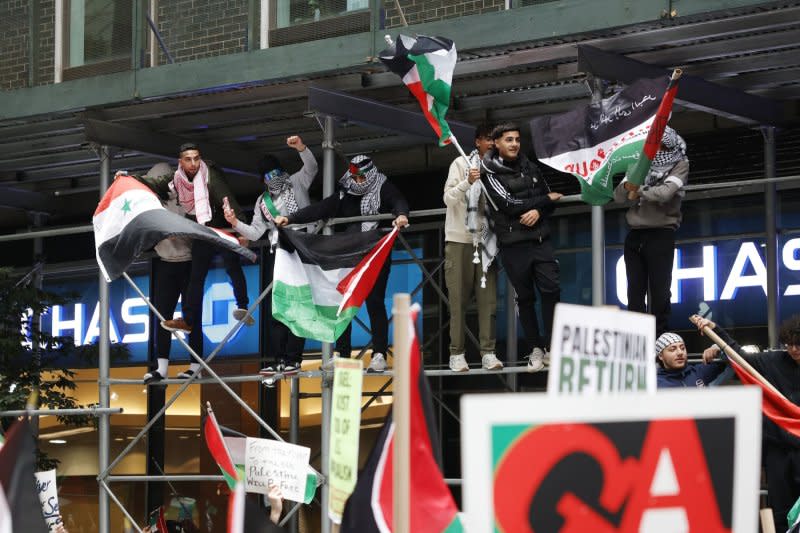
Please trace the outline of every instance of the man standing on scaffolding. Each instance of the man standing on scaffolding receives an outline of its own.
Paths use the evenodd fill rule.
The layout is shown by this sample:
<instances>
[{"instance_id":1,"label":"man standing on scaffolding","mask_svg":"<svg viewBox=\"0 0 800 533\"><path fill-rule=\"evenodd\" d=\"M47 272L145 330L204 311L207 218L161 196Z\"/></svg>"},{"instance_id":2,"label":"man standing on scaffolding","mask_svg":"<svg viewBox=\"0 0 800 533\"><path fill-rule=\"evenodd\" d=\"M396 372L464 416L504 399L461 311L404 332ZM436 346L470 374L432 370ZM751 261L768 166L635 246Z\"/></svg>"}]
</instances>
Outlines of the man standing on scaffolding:
<instances>
[{"instance_id":1,"label":"man standing on scaffolding","mask_svg":"<svg viewBox=\"0 0 800 533\"><path fill-rule=\"evenodd\" d=\"M311 204L308 191L318 171L318 164L311 150L307 148L300 136L294 135L287 138L286 144L297 151L303 163L301 170L290 175L284 170L276 157L271 154L265 155L259 163L259 175L265 186L265 192L256 199L253 217L251 224L247 224L238 220L232 208L225 210L225 218L243 237L251 241L259 240L267 231L270 244L269 264L264 264L264 270L270 278L265 283L271 283L274 264L274 250L278 236L273 220L280 215L288 216ZM278 361L277 367L269 366L261 370L261 374L269 376L279 373L290 375L295 373L300 369L305 340L297 336L283 323L274 319L270 310L267 314L268 326L268 342L271 359ZM275 383L267 380L268 385Z\"/></svg>"},{"instance_id":2,"label":"man standing on scaffolding","mask_svg":"<svg viewBox=\"0 0 800 533\"><path fill-rule=\"evenodd\" d=\"M277 226L285 226L289 224L306 224L317 220L344 217L372 216L381 213L391 213L396 217L391 224L400 228L408 225L408 205L402 194L377 168L370 157L363 155L357 155L351 159L348 170L340 179L338 192L287 217L283 216L276 217L275 222ZM368 372L382 372L387 368L386 357L388 346L388 322L384 301L391 263L387 259L366 301L367 309L369 314L373 349ZM336 348L341 357L350 357L352 349L351 340L352 323L337 340ZM369 231L378 227L378 220L365 220L345 225L343 232Z\"/></svg>"},{"instance_id":3,"label":"man standing on scaffolding","mask_svg":"<svg viewBox=\"0 0 800 533\"><path fill-rule=\"evenodd\" d=\"M226 203L239 217L241 212L239 205L229 188L224 173L212 163L203 161L198 145L186 143L179 148L178 170L172 175L159 176L155 178L144 176L137 178L163 198L167 198L170 192L174 191L181 206L190 218L201 224L216 228L230 228L229 224L225 221L223 207ZM245 324L252 325L255 321L247 314L248 300L246 282L238 255L230 251L218 249L206 241L193 240L191 253L192 260L187 299L182 304L182 318L164 320L161 325L169 331L181 331L189 334L189 345L199 356L203 357L202 306L205 281L215 253L220 254L232 283L237 306L233 313L235 320L245 320ZM200 364L194 361L183 375L188 378L199 372Z\"/></svg>"},{"instance_id":4,"label":"man standing on scaffolding","mask_svg":"<svg viewBox=\"0 0 800 533\"><path fill-rule=\"evenodd\" d=\"M470 370L465 355L466 309L474 292L477 304L481 362L484 369L491 370L502 368L503 364L495 356L495 346L497 271L493 261L497 251L496 238L489 225L487 215L488 205L480 184L480 162L485 153L493 146L491 126L483 124L476 129L475 138L476 149L471 152L469 169L463 157L458 157L451 163L444 189L443 199L446 206L445 227L445 280L447 285L450 310L450 347L449 368L456 373Z\"/></svg>"},{"instance_id":5,"label":"man standing on scaffolding","mask_svg":"<svg viewBox=\"0 0 800 533\"><path fill-rule=\"evenodd\" d=\"M494 206L491 211L503 266L516 291L519 316L527 343L532 350L528 357L528 371L535 372L543 369L545 350L549 345L555 306L560 297L559 265L555 259L550 239L549 218L562 194L551 191L537 167L521 152L520 128L512 123L497 125L491 134L495 146L484 155L481 177ZM540 292L544 334L540 334L535 307L537 287Z\"/></svg>"}]
</instances>

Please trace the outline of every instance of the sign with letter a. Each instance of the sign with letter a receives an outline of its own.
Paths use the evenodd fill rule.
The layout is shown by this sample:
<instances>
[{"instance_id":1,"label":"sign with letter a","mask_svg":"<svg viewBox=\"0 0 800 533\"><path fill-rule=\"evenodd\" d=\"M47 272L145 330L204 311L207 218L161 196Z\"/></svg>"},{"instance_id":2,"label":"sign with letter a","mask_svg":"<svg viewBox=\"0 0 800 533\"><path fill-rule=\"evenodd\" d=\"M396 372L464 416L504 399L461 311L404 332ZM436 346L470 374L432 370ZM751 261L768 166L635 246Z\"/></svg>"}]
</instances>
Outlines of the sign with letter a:
<instances>
[{"instance_id":1,"label":"sign with letter a","mask_svg":"<svg viewBox=\"0 0 800 533\"><path fill-rule=\"evenodd\" d=\"M591 398L550 396L542 394L466 395L462 397L462 463L465 524L468 531L515 533L553 532L634 533L753 533L757 532L761 433L760 389L753 387L729 387L711 390L668 390L655 395L616 395Z\"/></svg>"}]
</instances>

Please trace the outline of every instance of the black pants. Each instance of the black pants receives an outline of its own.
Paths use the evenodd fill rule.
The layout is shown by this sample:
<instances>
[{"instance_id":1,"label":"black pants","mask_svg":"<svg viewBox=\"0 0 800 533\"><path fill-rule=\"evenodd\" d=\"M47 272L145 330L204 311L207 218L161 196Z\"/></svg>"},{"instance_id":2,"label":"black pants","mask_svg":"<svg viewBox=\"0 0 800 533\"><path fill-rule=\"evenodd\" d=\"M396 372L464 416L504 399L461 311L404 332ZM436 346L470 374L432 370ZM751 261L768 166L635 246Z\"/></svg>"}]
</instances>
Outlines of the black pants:
<instances>
[{"instance_id":1,"label":"black pants","mask_svg":"<svg viewBox=\"0 0 800 533\"><path fill-rule=\"evenodd\" d=\"M267 360L273 362L285 362L297 365L301 363L306 339L297 336L284 324L273 317L271 303L273 299L269 296L262 301L262 311L266 318L266 340ZM263 256L264 260L263 273L263 286L266 287L273 279L275 254L265 252Z\"/></svg>"},{"instance_id":2,"label":"black pants","mask_svg":"<svg viewBox=\"0 0 800 533\"><path fill-rule=\"evenodd\" d=\"M517 302L520 320L529 349L549 347L555 306L560 299L559 265L554 256L552 246L549 240L541 241L526 241L501 246L499 254L504 268L517 294ZM541 296L542 321L545 330L544 334L540 334L535 307L537 287Z\"/></svg>"},{"instance_id":3,"label":"black pants","mask_svg":"<svg viewBox=\"0 0 800 533\"><path fill-rule=\"evenodd\" d=\"M628 310L646 313L645 296L647 295L650 311L656 318L656 337L667 331L671 308L671 284L675 244L675 234L672 228L656 228L654 229L633 229L627 235L624 246L624 259L626 267L628 286L627 290Z\"/></svg>"},{"instance_id":4,"label":"black pants","mask_svg":"<svg viewBox=\"0 0 800 533\"><path fill-rule=\"evenodd\" d=\"M366 304L369 317L372 337L372 345L373 353L387 353L388 345L388 320L385 305L385 294L390 271L390 259L387 259L382 268L370 293L366 298ZM350 357L352 349L351 339L352 321L336 342L336 349L342 357Z\"/></svg>"},{"instance_id":5,"label":"black pants","mask_svg":"<svg viewBox=\"0 0 800 533\"><path fill-rule=\"evenodd\" d=\"M152 299L154 306L166 320L172 319L178 301L181 296L185 305L187 298L188 287L191 273L191 261L177 262L171 262L155 259L152 264L152 271L154 291ZM172 334L156 323L154 327L155 331L155 346L154 357L159 358L169 358L172 338Z\"/></svg>"},{"instance_id":6,"label":"black pants","mask_svg":"<svg viewBox=\"0 0 800 533\"><path fill-rule=\"evenodd\" d=\"M205 241L195 239L192 244L192 252L191 271L187 296L183 306L183 314L185 321L193 327L190 336L190 346L202 356L203 341L202 326L202 307L205 282L214 254L219 253L222 257L226 271L231 280L236 301L239 308L247 308L249 300L247 294L246 282L238 254L227 250L220 249Z\"/></svg>"},{"instance_id":7,"label":"black pants","mask_svg":"<svg viewBox=\"0 0 800 533\"><path fill-rule=\"evenodd\" d=\"M772 508L776 531L783 532L788 531L787 514L800 495L800 450L783 447L764 441L764 463L767 479L769 505Z\"/></svg>"}]
</instances>

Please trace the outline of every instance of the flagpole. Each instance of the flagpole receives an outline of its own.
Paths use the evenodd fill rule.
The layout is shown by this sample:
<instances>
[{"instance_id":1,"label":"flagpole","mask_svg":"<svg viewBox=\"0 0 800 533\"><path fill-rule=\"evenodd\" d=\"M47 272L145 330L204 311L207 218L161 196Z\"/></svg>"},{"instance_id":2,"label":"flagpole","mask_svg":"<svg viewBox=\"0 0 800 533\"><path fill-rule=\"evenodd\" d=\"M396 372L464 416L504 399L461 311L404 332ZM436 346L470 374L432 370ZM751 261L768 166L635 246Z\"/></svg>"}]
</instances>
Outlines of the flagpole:
<instances>
[{"instance_id":1,"label":"flagpole","mask_svg":"<svg viewBox=\"0 0 800 533\"><path fill-rule=\"evenodd\" d=\"M774 385L767 380L757 371L728 344L721 339L710 327L706 326L702 328L702 333L721 348L729 358L736 362L736 363L765 387L773 392L779 397L788 402L784 395L774 387ZM692 315L689 320L696 325L700 318Z\"/></svg>"},{"instance_id":2,"label":"flagpole","mask_svg":"<svg viewBox=\"0 0 800 533\"><path fill-rule=\"evenodd\" d=\"M392 416L394 425L393 486L392 533L410 533L410 380L410 338L409 331L411 327L410 308L410 295L406 293L394 294L393 305L394 339L394 375Z\"/></svg>"},{"instance_id":3,"label":"flagpole","mask_svg":"<svg viewBox=\"0 0 800 533\"><path fill-rule=\"evenodd\" d=\"M456 148L460 154L464 159L468 168L470 168L471 164L468 157L460 145L455 135L451 133L449 139ZM484 194L489 202L496 212L498 210L497 206L489 195L482 181L479 179L478 181Z\"/></svg>"}]
</instances>

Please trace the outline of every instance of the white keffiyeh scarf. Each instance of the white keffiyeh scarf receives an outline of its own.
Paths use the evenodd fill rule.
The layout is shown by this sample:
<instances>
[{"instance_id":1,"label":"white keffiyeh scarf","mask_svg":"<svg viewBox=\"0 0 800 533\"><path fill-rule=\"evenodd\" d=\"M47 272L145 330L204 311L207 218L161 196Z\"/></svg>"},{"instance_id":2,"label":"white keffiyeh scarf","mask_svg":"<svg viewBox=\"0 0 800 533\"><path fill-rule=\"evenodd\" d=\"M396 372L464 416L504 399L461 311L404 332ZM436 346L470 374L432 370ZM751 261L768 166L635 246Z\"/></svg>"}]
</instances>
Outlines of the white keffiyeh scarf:
<instances>
[{"instance_id":1,"label":"white keffiyeh scarf","mask_svg":"<svg viewBox=\"0 0 800 533\"><path fill-rule=\"evenodd\" d=\"M383 183L387 180L386 176L379 172L368 156L361 155L354 157L351 161L351 165L355 165L363 167L363 173L366 178L364 182L357 183L349 170L340 179L340 184L347 194L362 197L360 204L361 216L375 215L379 213L380 205L380 193ZM361 223L361 231L369 231L378 227L378 221L365 221Z\"/></svg>"},{"instance_id":2,"label":"white keffiyeh scarf","mask_svg":"<svg viewBox=\"0 0 800 533\"><path fill-rule=\"evenodd\" d=\"M171 183L178 197L178 201L188 214L193 214L199 224L204 224L212 219L212 212L210 203L208 185L208 168L204 161L201 161L200 168L195 176L194 180L189 180L181 167L179 166Z\"/></svg>"},{"instance_id":3,"label":"white keffiyeh scarf","mask_svg":"<svg viewBox=\"0 0 800 533\"><path fill-rule=\"evenodd\" d=\"M499 252L496 235L492 230L489 222L490 218L489 209L486 201L482 197L483 190L480 182L476 181L469 188L466 193L467 208L465 224L472 237L475 249L473 263L481 263L482 270L481 289L486 287L486 273ZM466 173L471 168L479 167L481 161L477 150L473 150L469 157L470 161Z\"/></svg>"},{"instance_id":4,"label":"white keffiyeh scarf","mask_svg":"<svg viewBox=\"0 0 800 533\"><path fill-rule=\"evenodd\" d=\"M655 155L649 172L645 179L645 185L652 186L656 184L668 176L669 171L679 162L686 159L686 143L677 133L673 128L667 126L664 132L661 142L663 146Z\"/></svg>"}]
</instances>

